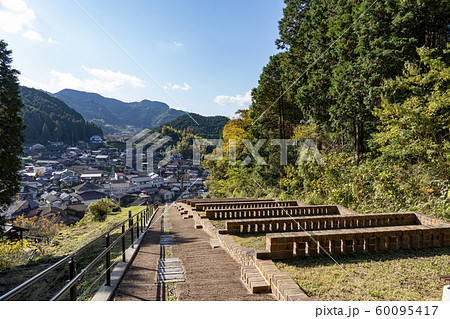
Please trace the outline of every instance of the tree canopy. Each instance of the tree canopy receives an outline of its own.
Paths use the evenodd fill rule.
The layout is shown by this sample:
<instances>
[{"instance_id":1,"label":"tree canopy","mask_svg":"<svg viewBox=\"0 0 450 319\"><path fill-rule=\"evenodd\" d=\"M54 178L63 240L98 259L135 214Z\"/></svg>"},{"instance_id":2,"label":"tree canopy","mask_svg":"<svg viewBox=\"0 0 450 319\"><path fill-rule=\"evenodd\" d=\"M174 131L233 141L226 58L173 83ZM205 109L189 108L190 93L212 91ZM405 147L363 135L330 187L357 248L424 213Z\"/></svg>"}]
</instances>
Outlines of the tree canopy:
<instances>
[{"instance_id":1,"label":"tree canopy","mask_svg":"<svg viewBox=\"0 0 450 319\"><path fill-rule=\"evenodd\" d=\"M96 125L91 122L85 121L82 115L67 105L62 101L42 91L21 86L20 93L24 106L21 112L26 127L24 133L27 142L38 142L45 143L49 140L62 141L68 144L82 140L87 142L92 135L103 135L102 130Z\"/></svg>"},{"instance_id":2,"label":"tree canopy","mask_svg":"<svg viewBox=\"0 0 450 319\"><path fill-rule=\"evenodd\" d=\"M294 198L313 203L334 203L368 211L412 209L450 218L449 143L448 67L450 60L447 47L450 35L450 0L438 0L322 0L285 0L284 14L279 23L279 37L276 44L280 52L269 58L260 75L257 87L252 90L252 103L247 113L249 121L244 127L233 121L224 128L223 137L239 135L255 144L259 139L297 139L297 155L301 153L304 141L314 140L322 160L318 163L313 161L289 161L289 165L280 166L280 148L266 144L259 150L267 165L259 165L254 161L242 168L242 161L248 154L245 149L236 152L236 161L207 163L213 171L210 178L211 194L218 196L230 196L229 190L239 190L239 196L254 196L256 191L284 198ZM253 182L253 189L247 186L249 180ZM241 174L246 178L236 178L234 174ZM246 117L241 115L240 122L246 121Z\"/></svg>"},{"instance_id":3,"label":"tree canopy","mask_svg":"<svg viewBox=\"0 0 450 319\"><path fill-rule=\"evenodd\" d=\"M19 72L11 67L12 58L11 57L12 51L7 49L7 44L2 40L0 40L0 206L4 206L10 204L14 195L19 191L20 179L18 172L21 166L21 161L18 156L22 153L22 146L24 139L22 131L24 127L22 122L22 118L19 115L23 105L19 93L18 77Z\"/></svg>"}]
</instances>

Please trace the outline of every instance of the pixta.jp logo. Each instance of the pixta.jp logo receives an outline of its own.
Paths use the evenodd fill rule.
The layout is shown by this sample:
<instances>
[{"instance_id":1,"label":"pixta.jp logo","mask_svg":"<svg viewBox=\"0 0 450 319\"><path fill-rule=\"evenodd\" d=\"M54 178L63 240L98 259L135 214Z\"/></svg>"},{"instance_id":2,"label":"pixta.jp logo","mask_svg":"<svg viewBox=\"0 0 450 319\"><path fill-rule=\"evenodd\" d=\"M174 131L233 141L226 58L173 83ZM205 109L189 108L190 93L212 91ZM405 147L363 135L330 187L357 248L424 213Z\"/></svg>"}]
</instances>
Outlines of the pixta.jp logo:
<instances>
[{"instance_id":1,"label":"pixta.jp logo","mask_svg":"<svg viewBox=\"0 0 450 319\"><path fill-rule=\"evenodd\" d=\"M267 162L260 153L263 148L268 146L279 148L280 166L288 165L288 147L293 147L297 154L295 165L305 162L310 162L315 161L319 166L323 164L322 158L314 140L310 139L303 140L281 139L262 139L258 140L254 143L247 139L229 139L227 142L227 157L229 165L237 165L237 146L239 143L244 145L246 157L238 163L242 166L247 166L254 160L256 165L267 165ZM172 153L172 146L164 145L172 139L170 136L162 136L159 132L151 133L150 129L146 129L127 140L126 145L126 166L141 171L153 172L155 168L159 168L168 164ZM193 165L201 165L201 159L208 155L208 161L218 161L224 159L224 141L221 139L205 139L197 138L192 140L192 159Z\"/></svg>"},{"instance_id":2,"label":"pixta.jp logo","mask_svg":"<svg viewBox=\"0 0 450 319\"><path fill-rule=\"evenodd\" d=\"M154 158L157 150L159 149L172 138L168 136L161 136L161 134L156 132L151 134L150 129L146 129L132 137L126 141L126 166L130 168L134 168L138 171L144 171L144 166L146 166L147 173L152 173L154 168ZM166 155L162 160L157 163L158 167L161 167L169 163L169 159L171 147L167 146L165 150Z\"/></svg>"}]
</instances>

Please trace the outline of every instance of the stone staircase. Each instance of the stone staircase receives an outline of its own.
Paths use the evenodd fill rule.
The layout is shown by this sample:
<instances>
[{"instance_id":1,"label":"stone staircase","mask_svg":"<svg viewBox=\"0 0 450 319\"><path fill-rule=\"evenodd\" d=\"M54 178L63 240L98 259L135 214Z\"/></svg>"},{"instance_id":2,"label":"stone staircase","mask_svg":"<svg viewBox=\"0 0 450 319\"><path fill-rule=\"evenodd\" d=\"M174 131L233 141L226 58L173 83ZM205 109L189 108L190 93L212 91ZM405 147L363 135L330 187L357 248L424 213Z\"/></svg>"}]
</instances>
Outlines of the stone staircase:
<instances>
[{"instance_id":1,"label":"stone staircase","mask_svg":"<svg viewBox=\"0 0 450 319\"><path fill-rule=\"evenodd\" d=\"M270 284L266 281L256 266L252 266L248 265L249 266L241 266L241 279L244 284L251 293L271 292Z\"/></svg>"}]
</instances>

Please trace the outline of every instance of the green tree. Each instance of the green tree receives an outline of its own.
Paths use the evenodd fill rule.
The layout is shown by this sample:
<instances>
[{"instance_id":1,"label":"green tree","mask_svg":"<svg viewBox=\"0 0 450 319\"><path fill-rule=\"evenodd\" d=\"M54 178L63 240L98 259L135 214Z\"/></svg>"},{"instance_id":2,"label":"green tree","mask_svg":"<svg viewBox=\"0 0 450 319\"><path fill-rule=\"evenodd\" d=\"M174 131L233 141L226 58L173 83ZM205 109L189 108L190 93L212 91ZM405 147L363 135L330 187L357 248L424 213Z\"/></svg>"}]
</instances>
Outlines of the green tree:
<instances>
[{"instance_id":1,"label":"green tree","mask_svg":"<svg viewBox=\"0 0 450 319\"><path fill-rule=\"evenodd\" d=\"M441 57L432 57L436 50L425 48L421 48L417 50L420 57L420 63L407 63L403 75L386 82L386 92L383 97L381 106L375 110L375 114L380 120L379 132L375 135L375 142L384 159L388 161L396 161L408 165L420 163L428 164L443 177L448 179L450 166L450 68Z\"/></svg>"},{"instance_id":2,"label":"green tree","mask_svg":"<svg viewBox=\"0 0 450 319\"><path fill-rule=\"evenodd\" d=\"M90 122L86 122L80 114L68 106L62 101L42 91L21 86L20 89L20 95L23 102L24 106L21 112L26 126L24 133L27 142L37 142L44 143L50 140L59 140L69 144L72 142L72 136L75 143L79 140L88 140L91 135L103 135L102 130L94 124Z\"/></svg>"},{"instance_id":3,"label":"green tree","mask_svg":"<svg viewBox=\"0 0 450 319\"><path fill-rule=\"evenodd\" d=\"M303 120L314 120L324 131L335 134L335 140L341 140L344 151L353 151L357 160L367 151L371 135L376 130L377 118L373 116L372 110L380 104L380 98L383 81L401 73L404 62L419 60L414 48L424 46L443 49L449 37L449 26L450 6L448 0L441 1L435 0L426 1L416 0L407 1L385 0L374 2L370 0L326 0L322 1L286 0L286 6L283 17L279 24L280 36L276 43L280 49L287 50L282 57L280 67L283 71L279 76L285 82L284 87L296 92L295 103Z\"/></svg>"},{"instance_id":4,"label":"green tree","mask_svg":"<svg viewBox=\"0 0 450 319\"><path fill-rule=\"evenodd\" d=\"M11 67L11 51L7 49L7 44L2 40L0 40L0 206L4 206L10 204L14 195L19 191L20 181L20 176L18 172L21 166L21 161L19 157L23 150L22 145L24 141L24 137L22 131L24 127L19 113L23 105L19 93L18 77L19 72Z\"/></svg>"},{"instance_id":5,"label":"green tree","mask_svg":"<svg viewBox=\"0 0 450 319\"><path fill-rule=\"evenodd\" d=\"M88 209L94 221L103 221L105 220L108 213L120 211L120 206L109 199L107 199L103 198L96 202L89 204Z\"/></svg>"}]
</instances>

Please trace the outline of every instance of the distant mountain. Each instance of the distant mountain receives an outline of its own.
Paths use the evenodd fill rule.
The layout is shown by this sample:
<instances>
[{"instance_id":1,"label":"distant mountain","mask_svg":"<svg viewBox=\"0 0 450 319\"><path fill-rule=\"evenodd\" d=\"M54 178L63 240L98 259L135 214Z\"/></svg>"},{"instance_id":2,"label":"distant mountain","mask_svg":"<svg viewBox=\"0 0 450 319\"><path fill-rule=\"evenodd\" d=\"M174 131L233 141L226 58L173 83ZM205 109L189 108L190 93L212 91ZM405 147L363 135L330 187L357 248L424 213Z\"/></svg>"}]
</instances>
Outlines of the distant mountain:
<instances>
[{"instance_id":1,"label":"distant mountain","mask_svg":"<svg viewBox=\"0 0 450 319\"><path fill-rule=\"evenodd\" d=\"M176 130L180 131L187 130L191 133L195 135L200 137L214 139L221 138L223 127L229 122L229 118L222 116L203 116L198 114L192 113L185 113L184 115L180 116L173 120L153 129L153 131L162 132L163 127L170 127Z\"/></svg>"},{"instance_id":2,"label":"distant mountain","mask_svg":"<svg viewBox=\"0 0 450 319\"><path fill-rule=\"evenodd\" d=\"M107 98L95 93L90 93L68 89L64 89L54 95L82 114L86 119L99 125L107 131L112 131L129 126L133 126L139 128L151 128L168 122L185 113L183 111L172 109L166 104L161 102L155 101L144 100L140 102L123 102L117 99Z\"/></svg>"},{"instance_id":3,"label":"distant mountain","mask_svg":"<svg viewBox=\"0 0 450 319\"><path fill-rule=\"evenodd\" d=\"M24 131L27 142L39 142L44 143L49 140L62 141L68 144L73 140L76 141L81 140L88 141L91 136L96 135L103 135L101 128L90 122L85 121L82 115L62 101L45 92L38 90L21 86L20 89L21 98L24 106L21 112L26 127Z\"/></svg>"}]
</instances>

